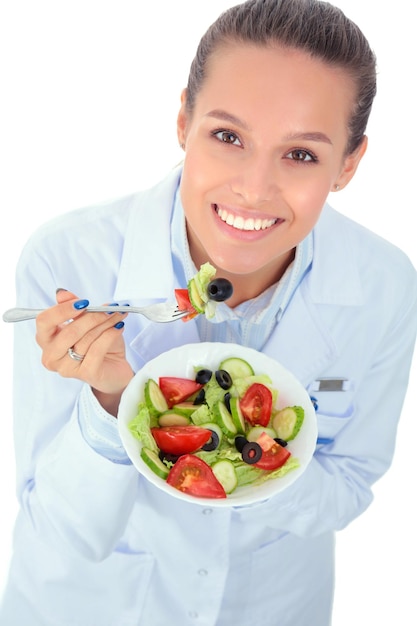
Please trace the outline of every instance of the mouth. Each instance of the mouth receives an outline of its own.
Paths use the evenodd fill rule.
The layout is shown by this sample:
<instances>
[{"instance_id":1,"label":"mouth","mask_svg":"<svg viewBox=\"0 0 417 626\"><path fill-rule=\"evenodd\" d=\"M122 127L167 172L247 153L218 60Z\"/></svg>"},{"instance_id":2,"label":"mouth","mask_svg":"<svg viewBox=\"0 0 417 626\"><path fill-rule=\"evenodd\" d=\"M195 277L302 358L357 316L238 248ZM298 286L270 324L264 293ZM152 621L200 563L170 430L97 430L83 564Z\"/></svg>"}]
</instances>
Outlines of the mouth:
<instances>
[{"instance_id":1,"label":"mouth","mask_svg":"<svg viewBox=\"0 0 417 626\"><path fill-rule=\"evenodd\" d=\"M236 229L242 231L264 231L279 223L283 222L284 220L277 218L269 218L253 217L245 218L230 211L214 203L213 207L216 213L223 222Z\"/></svg>"}]
</instances>

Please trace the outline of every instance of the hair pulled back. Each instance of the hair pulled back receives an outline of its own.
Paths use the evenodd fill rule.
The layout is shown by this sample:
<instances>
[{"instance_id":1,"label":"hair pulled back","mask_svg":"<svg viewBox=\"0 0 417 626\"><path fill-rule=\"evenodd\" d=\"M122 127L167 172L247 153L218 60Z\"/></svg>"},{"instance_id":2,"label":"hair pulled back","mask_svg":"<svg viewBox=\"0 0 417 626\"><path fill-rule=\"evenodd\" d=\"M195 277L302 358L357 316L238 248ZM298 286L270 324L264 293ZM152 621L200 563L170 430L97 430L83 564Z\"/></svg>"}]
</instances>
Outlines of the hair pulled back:
<instances>
[{"instance_id":1,"label":"hair pulled back","mask_svg":"<svg viewBox=\"0 0 417 626\"><path fill-rule=\"evenodd\" d=\"M376 58L361 30L338 8L327 2L319 0L248 0L223 12L202 37L190 69L187 88L187 110L192 114L196 97L203 85L207 71L207 63L212 54L222 45L234 43L268 46L275 45L302 50L330 65L345 70L354 81L357 88L356 100L350 117L348 130L349 136L345 154L351 154L360 144L364 135L376 92Z\"/></svg>"}]
</instances>

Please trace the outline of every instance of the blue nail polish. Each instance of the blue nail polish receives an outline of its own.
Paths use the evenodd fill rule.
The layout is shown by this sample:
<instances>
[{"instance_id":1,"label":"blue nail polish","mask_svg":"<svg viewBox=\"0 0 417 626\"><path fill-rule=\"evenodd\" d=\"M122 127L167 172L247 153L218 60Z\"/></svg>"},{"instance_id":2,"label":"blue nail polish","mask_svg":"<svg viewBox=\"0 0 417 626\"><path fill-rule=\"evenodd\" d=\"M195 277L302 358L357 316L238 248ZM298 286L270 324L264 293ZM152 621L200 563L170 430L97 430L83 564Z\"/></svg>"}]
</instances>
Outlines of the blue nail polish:
<instances>
[{"instance_id":1,"label":"blue nail polish","mask_svg":"<svg viewBox=\"0 0 417 626\"><path fill-rule=\"evenodd\" d=\"M84 299L76 301L73 305L73 307L78 310L84 309L84 308L88 307L89 303L89 300L85 299Z\"/></svg>"},{"instance_id":2,"label":"blue nail polish","mask_svg":"<svg viewBox=\"0 0 417 626\"><path fill-rule=\"evenodd\" d=\"M117 307L120 305L116 302L112 302L114 303L111 303L107 306ZM112 315L113 313L113 311L111 311L107 312L108 315Z\"/></svg>"},{"instance_id":3,"label":"blue nail polish","mask_svg":"<svg viewBox=\"0 0 417 626\"><path fill-rule=\"evenodd\" d=\"M123 328L125 324L123 323L125 322L121 321L119 322L113 326L115 327L113 328L119 329Z\"/></svg>"}]
</instances>

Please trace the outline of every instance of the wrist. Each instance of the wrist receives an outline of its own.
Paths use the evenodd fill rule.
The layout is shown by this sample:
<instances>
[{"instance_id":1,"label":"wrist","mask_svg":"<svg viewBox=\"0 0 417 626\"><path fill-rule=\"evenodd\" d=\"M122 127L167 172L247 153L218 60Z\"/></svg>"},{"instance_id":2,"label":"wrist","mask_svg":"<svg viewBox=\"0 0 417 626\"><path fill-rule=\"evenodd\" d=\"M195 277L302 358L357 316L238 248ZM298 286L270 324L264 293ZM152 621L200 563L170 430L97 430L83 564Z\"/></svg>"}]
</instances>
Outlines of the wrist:
<instances>
[{"instance_id":1,"label":"wrist","mask_svg":"<svg viewBox=\"0 0 417 626\"><path fill-rule=\"evenodd\" d=\"M121 396L123 392L123 390L119 393L105 393L93 388L92 387L92 391L97 400L104 410L115 417L117 417L117 414Z\"/></svg>"}]
</instances>

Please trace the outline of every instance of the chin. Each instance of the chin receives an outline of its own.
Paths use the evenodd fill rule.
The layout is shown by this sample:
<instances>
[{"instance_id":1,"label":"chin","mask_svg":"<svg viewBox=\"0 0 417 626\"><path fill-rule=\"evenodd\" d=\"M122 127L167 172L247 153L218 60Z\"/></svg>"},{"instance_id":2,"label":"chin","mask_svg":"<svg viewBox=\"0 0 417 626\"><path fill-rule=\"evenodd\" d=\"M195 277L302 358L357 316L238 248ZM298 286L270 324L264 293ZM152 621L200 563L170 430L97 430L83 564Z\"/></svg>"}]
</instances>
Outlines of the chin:
<instances>
[{"instance_id":1,"label":"chin","mask_svg":"<svg viewBox=\"0 0 417 626\"><path fill-rule=\"evenodd\" d=\"M252 274L262 270L264 264L254 263L247 258L240 259L235 257L231 258L226 258L221 255L214 255L212 258L212 262L218 269L219 275L221 271L231 274L239 275ZM255 256L253 253L251 256Z\"/></svg>"}]
</instances>

